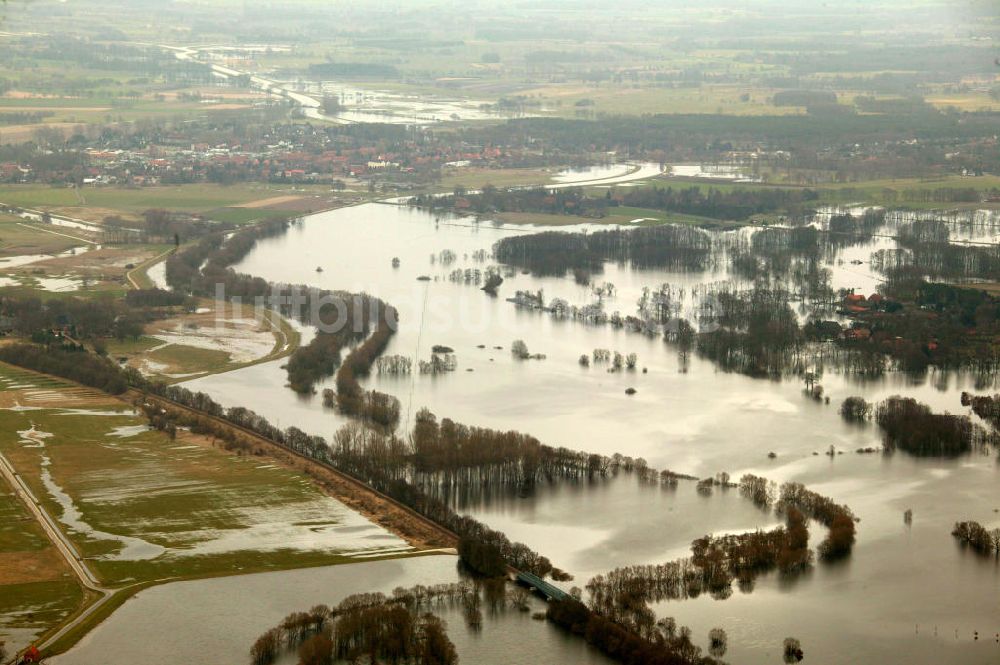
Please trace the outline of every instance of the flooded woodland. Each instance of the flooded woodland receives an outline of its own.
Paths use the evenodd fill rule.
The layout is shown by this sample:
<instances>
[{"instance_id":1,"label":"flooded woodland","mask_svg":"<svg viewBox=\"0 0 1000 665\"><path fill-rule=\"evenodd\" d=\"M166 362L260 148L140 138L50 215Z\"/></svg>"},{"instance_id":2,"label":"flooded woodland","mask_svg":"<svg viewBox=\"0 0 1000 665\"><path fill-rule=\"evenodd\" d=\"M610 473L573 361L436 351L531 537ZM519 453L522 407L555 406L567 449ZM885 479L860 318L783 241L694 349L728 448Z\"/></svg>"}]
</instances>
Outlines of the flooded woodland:
<instances>
[{"instance_id":1,"label":"flooded woodland","mask_svg":"<svg viewBox=\"0 0 1000 665\"><path fill-rule=\"evenodd\" d=\"M582 307L595 302L594 284L581 285L570 276L536 276L507 268L499 296L489 297L473 284L450 277L457 269L484 270L497 240L534 231L388 204L368 204L307 217L279 236L262 240L235 269L273 281L371 293L398 309L400 325L384 353L427 361L437 345L453 350L455 370L441 373L371 374L364 385L397 397L403 410L399 430L408 432L421 408L463 424L529 433L545 444L594 453L642 458L649 466L703 479L725 471L735 480L748 472L778 483L794 481L850 507L858 520L856 545L850 558L832 563L820 562L794 578L768 572L720 600L709 595L655 603L655 613L691 627L696 643L705 646L709 629L722 626L729 634L728 660L747 663L774 662L783 637L794 634L822 662L854 663L860 655L919 663L961 658L963 662L993 662L1000 653L997 596L989 592L1000 574L996 561L964 549L949 533L955 521L969 519L992 525L1000 507L995 456L978 450L949 460L855 451L883 446L876 425L848 423L837 412L844 398L857 395L874 404L895 394L912 397L938 412L965 413L961 392L991 392L992 379L969 372L933 370L918 375L891 370L875 378L858 376L829 364L817 379L830 403L806 393L802 377L753 378L727 371L693 353L683 357L661 337L559 317L507 301L519 290ZM783 519L724 486L704 494L686 479L669 487L641 482L631 473L586 480L540 483L526 493L498 487L457 491L450 496L454 506L544 554L584 586L589 578L623 566L663 563L686 556L695 538L773 528ZM315 385L316 395L300 395L289 389L281 360L189 382L185 388L205 392L224 405L246 406L282 427L290 424L329 439L347 421L320 398L333 377ZM706 285L737 279L722 262L706 272L670 272L608 261L591 282L614 284L614 296L602 298L607 309L634 314L645 289L666 284L690 297ZM868 255L895 242L879 236L829 255L830 283L868 295L877 283ZM611 372L599 365L581 366L579 358L603 348L637 356L636 369ZM996 219L967 223L969 239L994 238ZM515 339L545 359L522 360L510 353ZM117 615L93 639L118 632ZM810 546L822 539L823 526L812 522ZM889 215L886 226L912 223ZM708 232L719 235L748 234L748 230Z\"/></svg>"}]
</instances>

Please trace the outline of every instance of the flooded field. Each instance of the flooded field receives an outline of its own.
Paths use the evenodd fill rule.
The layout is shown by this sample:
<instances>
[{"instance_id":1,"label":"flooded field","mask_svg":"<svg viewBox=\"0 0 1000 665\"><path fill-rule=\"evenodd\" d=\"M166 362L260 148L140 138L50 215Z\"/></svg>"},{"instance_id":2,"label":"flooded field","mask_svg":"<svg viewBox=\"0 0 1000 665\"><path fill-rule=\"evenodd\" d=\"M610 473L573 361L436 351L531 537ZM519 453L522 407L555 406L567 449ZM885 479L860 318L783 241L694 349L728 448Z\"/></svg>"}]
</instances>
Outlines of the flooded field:
<instances>
[{"instance_id":1,"label":"flooded field","mask_svg":"<svg viewBox=\"0 0 1000 665\"><path fill-rule=\"evenodd\" d=\"M281 621L287 614L323 603L332 606L350 594L370 592L390 593L394 588L457 582L457 557L441 555L176 583L144 590L67 653L48 661L53 665L129 665L138 661L149 665L173 665L177 663L241 663L248 659L249 648L258 635ZM545 663L556 665L604 665L610 662L580 641L558 633L542 622L532 620L529 613L508 611L498 616L485 615L482 630L468 629L459 611L447 611L442 614L462 662L495 665ZM279 663L295 664L295 654L287 654ZM532 612L544 609L541 601L532 601Z\"/></svg>"},{"instance_id":2,"label":"flooded field","mask_svg":"<svg viewBox=\"0 0 1000 665\"><path fill-rule=\"evenodd\" d=\"M251 567L260 569L326 563L342 558L410 551L410 545L322 492L307 478L262 458L241 456L215 449L210 440L180 430L174 437L147 427L146 418L119 401L97 392L4 367L0 373L0 385L5 399L0 410L0 452L20 474L38 500L60 524L102 581L117 583L201 572L232 572Z\"/></svg>"},{"instance_id":3,"label":"flooded field","mask_svg":"<svg viewBox=\"0 0 1000 665\"><path fill-rule=\"evenodd\" d=\"M874 402L894 394L912 396L939 411L962 412L961 390L991 391L992 384L964 374L935 372L914 380L898 373L866 381L828 369L821 380L830 404L807 399L800 380L765 381L723 372L695 356L683 362L661 339L519 309L505 299L516 290L540 291L579 306L593 301L591 289L566 278L542 278L509 272L498 298L490 298L474 286L448 280L455 268L486 267L473 257L504 235L526 231L393 206L373 204L313 216L282 237L264 241L236 269L272 280L374 293L400 309L401 326L386 352L424 360L435 343L455 348L459 370L442 375L372 376L369 386L399 397L407 423L421 406L458 422L528 432L548 444L607 454L620 453L646 459L652 466L703 477L727 470L734 478L751 471L779 482L794 480L851 507L861 520L855 556L837 567L821 565L795 582L769 577L759 580L755 591L718 602L707 598L669 603L656 609L661 616L674 616L701 636L717 624L729 631L730 657L746 663L772 663L785 636L798 636L810 656L829 663L856 662L858 654L905 655L907 662L935 664L945 657L987 663L1000 657L995 586L999 568L957 547L949 533L954 521L974 519L991 528L1000 524L996 460L979 454L953 460L918 460L903 455L858 455L853 450L881 444L876 428L847 425L836 412L840 401L853 394ZM689 482L668 493L622 477L598 485L540 488L533 496L468 500L463 509L534 547L577 576L576 584L619 565L659 562L682 556L697 535L770 527L778 518L756 510L736 494L700 497ZM286 388L281 363L271 363L187 383L227 405L245 405L280 423L329 437L343 421L316 398L299 397ZM666 283L689 290L727 278L725 271L703 274L644 271L609 264L595 282L613 281L617 292L606 308L632 314L643 288ZM638 354L640 371L609 374L599 367L581 368L576 359L598 347ZM836 255L829 260L833 285L874 290L878 277ZM508 348L516 338L547 359L523 362L512 358ZM863 256L893 240L877 238L853 252ZM446 265L429 258L447 248L457 257ZM913 525L903 525L903 510L914 510ZM831 446L844 454L831 458L822 454ZM813 523L813 539L824 530Z\"/></svg>"}]
</instances>

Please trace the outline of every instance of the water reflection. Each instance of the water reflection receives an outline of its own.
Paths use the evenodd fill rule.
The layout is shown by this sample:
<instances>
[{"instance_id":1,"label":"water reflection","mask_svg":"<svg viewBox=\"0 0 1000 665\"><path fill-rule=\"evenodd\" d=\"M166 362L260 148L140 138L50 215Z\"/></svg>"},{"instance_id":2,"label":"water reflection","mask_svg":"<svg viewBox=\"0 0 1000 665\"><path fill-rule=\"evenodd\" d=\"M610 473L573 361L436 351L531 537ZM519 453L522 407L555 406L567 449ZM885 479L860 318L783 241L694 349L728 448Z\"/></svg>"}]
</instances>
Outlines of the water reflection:
<instances>
[{"instance_id":1,"label":"water reflection","mask_svg":"<svg viewBox=\"0 0 1000 665\"><path fill-rule=\"evenodd\" d=\"M249 649L256 637L282 620L286 615L321 603L333 606L348 595L369 592L391 593L393 587L450 583L458 580L455 556L427 556L418 558L359 563L338 566L174 583L141 591L67 653L49 660L52 665L133 665L174 665L178 663L248 663ZM459 610L442 613L462 663L497 665L546 662L555 665L605 665L611 662L584 644L530 618L530 614L544 609L540 601L532 601L531 613L506 612L498 616L486 615L481 631L466 628ZM282 663L295 663L296 657L289 655Z\"/></svg>"},{"instance_id":2,"label":"water reflection","mask_svg":"<svg viewBox=\"0 0 1000 665\"><path fill-rule=\"evenodd\" d=\"M854 449L881 444L876 429L845 424L835 411L842 398L855 394L876 402L896 393L911 396L939 411L966 413L959 400L960 391L991 389L973 374L932 371L921 377L892 374L872 380L829 370L820 378L831 404L804 398L798 379L763 381L721 371L695 356L683 363L664 341L605 326L591 326L521 309L445 277L452 267L429 264L429 256L450 248L464 265L499 238L525 229L484 224L393 206L375 204L315 215L283 237L263 241L236 269L273 280L371 292L400 309L402 326L386 353L425 358L435 343L455 348L459 371L439 376L371 376L366 385L400 398L408 424L420 406L463 423L528 432L547 444L608 454L616 452L647 459L652 466L705 477L725 469L734 477L750 471L779 482L794 480L850 506L861 519L854 556L842 566L822 566L790 588L773 575L759 579L752 594L737 593L722 603L704 597L656 608L691 626L699 641L715 625L729 632L729 661L744 663L774 662L784 636L800 637L808 657L827 663L882 662L996 662L1000 649L992 639L972 643L971 630L992 636L999 608L996 565L957 550L949 533L955 520L973 519L991 527L1000 525L996 461L976 454L949 461L853 454ZM673 493L638 485L625 477L600 483L541 487L531 496L473 495L461 497L464 510L541 552L585 582L588 576L625 564L663 562L686 553L693 538L712 532L770 527L776 521L733 493L705 499L684 483ZM188 383L226 405L246 405L280 424L328 436L343 422L339 415L286 389L281 363L269 363ZM645 287L665 283L691 288L726 277L726 273L674 273L607 264L601 278L616 285L615 308L632 312ZM575 303L591 301L591 289L567 279L513 273L501 288L501 296L522 288ZM579 366L578 357L597 348L637 353L643 371L613 373ZM517 338L547 359L525 363L511 357L508 346ZM869 288L848 266L832 265L834 284L856 283ZM819 453L832 446L847 453L830 458ZM913 525L903 525L902 514L914 510Z\"/></svg>"}]
</instances>

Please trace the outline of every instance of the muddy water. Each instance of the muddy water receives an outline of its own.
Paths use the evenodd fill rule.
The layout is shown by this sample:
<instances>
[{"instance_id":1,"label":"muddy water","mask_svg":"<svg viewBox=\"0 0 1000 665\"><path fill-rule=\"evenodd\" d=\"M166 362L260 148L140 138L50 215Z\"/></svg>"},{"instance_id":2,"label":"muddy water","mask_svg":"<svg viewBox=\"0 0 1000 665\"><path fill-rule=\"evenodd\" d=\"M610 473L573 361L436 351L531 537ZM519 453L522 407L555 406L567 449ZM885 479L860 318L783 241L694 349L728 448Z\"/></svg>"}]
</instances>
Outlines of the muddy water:
<instances>
[{"instance_id":1,"label":"muddy water","mask_svg":"<svg viewBox=\"0 0 1000 665\"><path fill-rule=\"evenodd\" d=\"M257 636L280 622L285 615L323 603L333 606L350 594L379 591L388 594L397 586L431 585L458 581L455 556L428 556L416 558L361 563L339 566L174 583L142 591L64 655L48 660L53 665L134 665L175 665L179 663L249 663L248 650ZM443 613L462 663L494 665L549 663L556 665L603 665L610 662L584 644L531 619L530 613L508 612L492 619L485 611L482 631L470 631L456 611ZM544 610L541 601L532 601L532 612ZM296 663L296 658L290 654L279 662Z\"/></svg>"},{"instance_id":2,"label":"muddy water","mask_svg":"<svg viewBox=\"0 0 1000 665\"><path fill-rule=\"evenodd\" d=\"M554 446L644 457L651 465L704 477L720 471L759 473L777 481L797 480L850 506L861 519L858 545L850 562L834 567L822 566L797 582L765 577L753 593L718 602L707 598L666 604L657 610L691 626L702 645L709 628L719 625L729 631L730 660L743 663L774 663L784 636L800 637L809 656L825 663L884 662L993 662L1000 657L996 564L960 550L948 534L955 520L975 519L990 527L1000 526L1000 495L995 458L977 456L945 461L854 454L855 448L880 445L876 430L844 424L835 409L848 394L879 400L893 394L908 394L942 411L961 412L961 390L993 390L966 375L933 373L915 382L899 374L864 383L828 371L821 381L832 401L828 405L805 398L800 381L763 381L720 372L712 364L693 358L683 364L663 341L606 327L588 326L518 309L504 299L517 289L544 290L546 300L559 296L578 306L590 302L590 291L570 280L513 275L492 299L474 287L447 281L452 268L477 266L471 256L506 234L526 231L375 204L313 216L282 237L264 241L237 269L273 280L368 291L394 304L401 312L401 328L386 351L426 360L434 343L456 349L459 371L441 376L372 377L367 385L398 396L409 419L421 406L461 422L527 432ZM775 516L758 512L734 494L702 498L686 483L673 492L637 486L631 478L620 478L593 487L571 486L541 489L532 497L469 501L464 509L538 549L576 575L579 585L592 575L620 565L665 561L684 554L692 539L707 532L737 531L775 524ZM314 398L299 398L287 389L279 362L189 382L227 405L245 405L281 424L328 436L343 422ZM619 287L607 309L633 313L642 287L669 283L687 288L726 278L725 274L692 275L609 266L602 277ZM599 347L638 354L641 371L610 374L600 367L580 368L576 358ZM514 361L508 349L517 338L546 360ZM447 248L459 257L447 267L429 258ZM849 283L857 278L834 264L834 283ZM915 512L912 526L903 525L902 514L909 507ZM831 445L845 454L829 458L821 454ZM822 526L813 524L814 539L822 536Z\"/></svg>"}]
</instances>

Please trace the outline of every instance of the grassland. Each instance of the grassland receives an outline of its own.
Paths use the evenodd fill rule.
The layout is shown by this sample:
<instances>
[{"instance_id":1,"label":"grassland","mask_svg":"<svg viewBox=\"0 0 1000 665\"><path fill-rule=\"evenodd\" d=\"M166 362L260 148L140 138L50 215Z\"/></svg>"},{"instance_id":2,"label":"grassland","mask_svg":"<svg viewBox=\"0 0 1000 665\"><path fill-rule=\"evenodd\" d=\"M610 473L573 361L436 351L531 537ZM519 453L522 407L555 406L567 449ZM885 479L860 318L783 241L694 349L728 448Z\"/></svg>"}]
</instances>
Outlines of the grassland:
<instances>
[{"instance_id":1,"label":"grassland","mask_svg":"<svg viewBox=\"0 0 1000 665\"><path fill-rule=\"evenodd\" d=\"M919 202L907 201L907 192L916 192L922 190L949 189L972 189L982 192L1000 188L1000 175L985 175L976 177L950 176L945 177L920 179L914 178L877 180L854 183L828 184L817 188L823 200L833 202L845 202L860 201L906 208L937 209L946 209L966 207L984 207L982 203L966 204L951 204L936 202Z\"/></svg>"},{"instance_id":2,"label":"grassland","mask_svg":"<svg viewBox=\"0 0 1000 665\"><path fill-rule=\"evenodd\" d=\"M608 84L601 86L566 85L551 85L527 90L522 93L533 102L540 103L542 109L563 117L574 117L592 115L697 114L758 115L787 115L805 113L805 108L790 106L775 106L769 101L777 90L759 87L727 85L673 88L669 87L643 87Z\"/></svg>"},{"instance_id":3,"label":"grassland","mask_svg":"<svg viewBox=\"0 0 1000 665\"><path fill-rule=\"evenodd\" d=\"M72 247L78 246L82 243L66 236L47 232L36 225L26 223L20 218L0 214L0 257L35 254L52 254L62 252Z\"/></svg>"},{"instance_id":4,"label":"grassland","mask_svg":"<svg viewBox=\"0 0 1000 665\"><path fill-rule=\"evenodd\" d=\"M302 195L328 193L330 189L322 187L293 187L254 183L225 186L206 183L199 184L137 188L115 187L76 188L29 185L14 185L0 186L0 202L15 206L48 211L99 223L110 214L120 214L136 220L143 211L156 208L204 215L213 218L213 212L219 211L219 215L242 215L240 219L220 221L248 221L282 213L278 210L267 208L240 208L253 202L283 195ZM316 209L320 209L326 201L317 200ZM246 210L241 213L225 212L231 209ZM299 211L291 210L288 215Z\"/></svg>"},{"instance_id":5,"label":"grassland","mask_svg":"<svg viewBox=\"0 0 1000 665\"><path fill-rule=\"evenodd\" d=\"M8 640L13 648L21 648L33 639L58 624L80 606L83 600L83 592L64 561L21 502L4 481L0 481L0 640Z\"/></svg>"},{"instance_id":6,"label":"grassland","mask_svg":"<svg viewBox=\"0 0 1000 665\"><path fill-rule=\"evenodd\" d=\"M533 185L550 184L555 170L533 169L491 169L470 167L445 169L441 180L428 188L428 191L451 191L458 187L463 187L467 189L478 189L487 184L500 188Z\"/></svg>"},{"instance_id":7,"label":"grassland","mask_svg":"<svg viewBox=\"0 0 1000 665\"><path fill-rule=\"evenodd\" d=\"M309 475L266 458L238 455L216 448L213 441L180 430L175 438L149 429L128 404L90 389L0 364L0 451L7 457L49 514L53 515L97 577L116 590L109 601L45 649L50 655L67 649L138 590L169 581L352 562L359 553L369 560L412 553L403 541L374 526L320 490ZM77 614L85 595L58 556L53 559L43 534L5 487L0 487L0 633L18 649ZM12 559L40 562L29 569L7 565Z\"/></svg>"},{"instance_id":8,"label":"grassland","mask_svg":"<svg viewBox=\"0 0 1000 665\"><path fill-rule=\"evenodd\" d=\"M46 298L70 295L87 296L111 295L120 296L128 289L127 274L132 266L140 265L162 254L165 249L164 245L137 244L131 245L111 246L43 259L25 265L4 269L0 262L0 274L7 286L2 287L4 293L29 294Z\"/></svg>"},{"instance_id":9,"label":"grassland","mask_svg":"<svg viewBox=\"0 0 1000 665\"><path fill-rule=\"evenodd\" d=\"M971 208L986 208L996 205L980 202L964 204L960 203L924 202L907 200L909 195L917 192L941 189L968 189L984 193L1000 188L1000 176L992 175L969 177L955 175L931 178L908 178L875 180L841 183L826 183L814 185L791 184L773 180L767 183L737 183L704 179L673 178L662 176L629 184L634 187L654 185L664 187L682 188L696 186L704 190L714 189L725 192L737 190L758 190L778 187L807 188L815 190L819 194L818 204L848 204L852 203L891 206L895 208L945 210ZM596 196L604 195L606 188L589 186L586 190L589 195Z\"/></svg>"},{"instance_id":10,"label":"grassland","mask_svg":"<svg viewBox=\"0 0 1000 665\"><path fill-rule=\"evenodd\" d=\"M175 440L162 433L145 429L145 421L121 402L92 391L4 366L0 370L7 398L38 409L0 411L0 447L50 514L57 516L95 574L110 586L172 578L337 563L356 552L399 548L404 543L376 529L321 492L304 474L217 449L208 440L180 431Z\"/></svg>"},{"instance_id":11,"label":"grassland","mask_svg":"<svg viewBox=\"0 0 1000 665\"><path fill-rule=\"evenodd\" d=\"M169 383L228 371L285 357L299 347L300 335L287 320L272 312L256 314L250 305L237 308L228 302L221 311L215 301L206 299L199 302L199 311L179 314L172 318L146 324L144 335L138 339L108 340L107 347L109 355L138 369L148 376Z\"/></svg>"}]
</instances>

